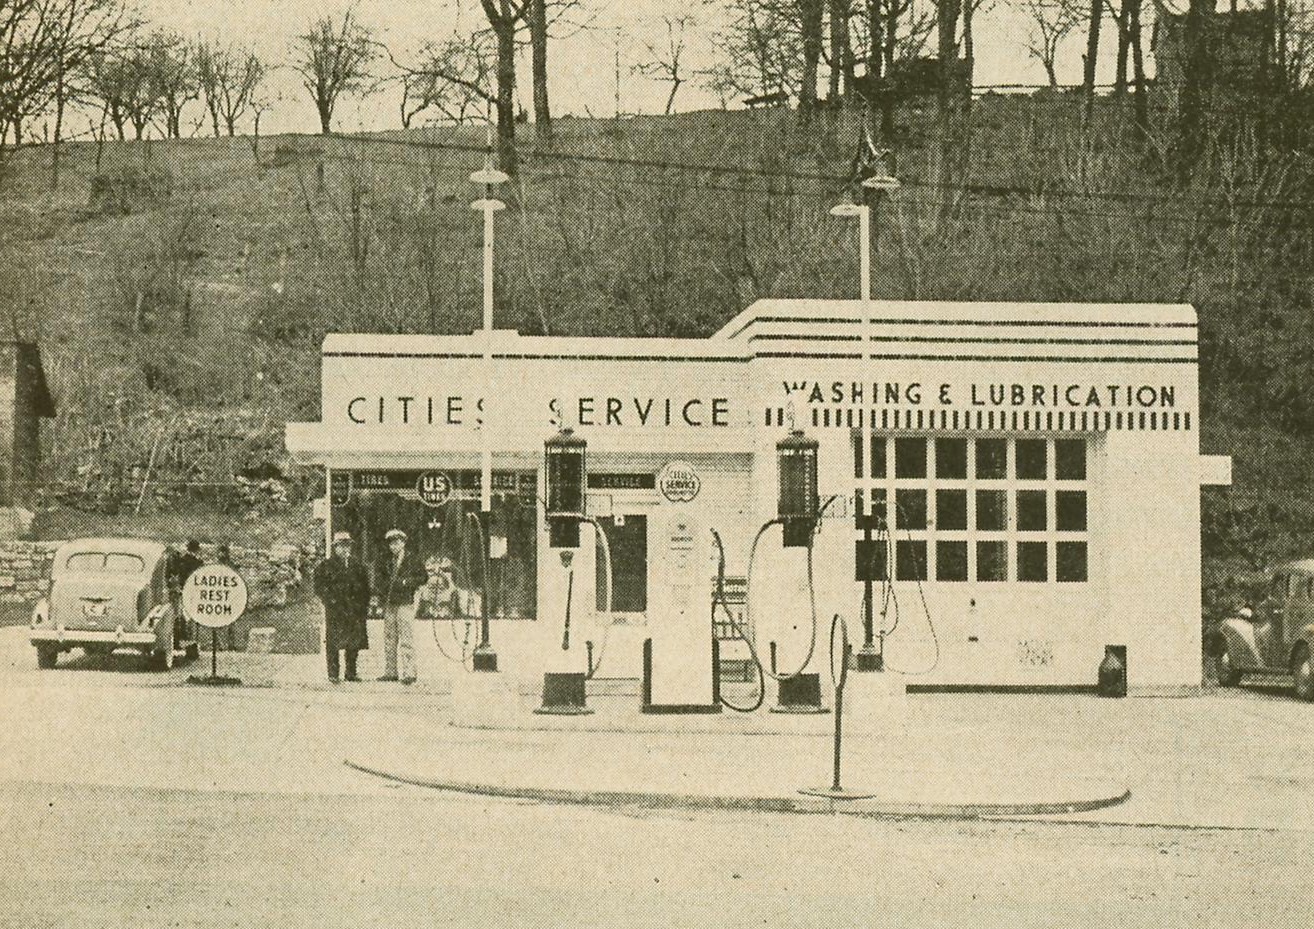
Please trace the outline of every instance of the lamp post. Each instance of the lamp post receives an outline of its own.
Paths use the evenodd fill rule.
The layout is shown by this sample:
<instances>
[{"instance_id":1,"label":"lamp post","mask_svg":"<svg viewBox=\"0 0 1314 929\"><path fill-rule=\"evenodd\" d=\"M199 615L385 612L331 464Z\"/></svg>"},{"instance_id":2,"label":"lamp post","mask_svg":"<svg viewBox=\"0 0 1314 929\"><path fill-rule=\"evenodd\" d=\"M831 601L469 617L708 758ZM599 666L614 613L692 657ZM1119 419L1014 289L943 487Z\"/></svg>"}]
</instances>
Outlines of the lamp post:
<instances>
[{"instance_id":1,"label":"lamp post","mask_svg":"<svg viewBox=\"0 0 1314 929\"><path fill-rule=\"evenodd\" d=\"M871 259L870 252L872 199L883 193L897 190L901 185L897 179L881 170L873 172L861 181L863 203L841 202L830 209L830 215L838 217L857 217L859 221L860 292L861 328L860 338L863 367L869 371L871 337ZM863 607L863 644L853 655L853 668L858 671L883 671L882 649L876 646L873 597L873 582L868 574L864 580ZM865 406L860 411L860 438L861 460L864 464L864 473L860 475L864 489L870 491L868 480L871 470L871 431L873 410ZM871 521L864 518L862 522L864 541L871 543ZM891 567L887 558L887 573ZM870 502L871 493L865 495Z\"/></svg>"},{"instance_id":2,"label":"lamp post","mask_svg":"<svg viewBox=\"0 0 1314 929\"><path fill-rule=\"evenodd\" d=\"M492 410L491 357L494 316L494 214L506 208L506 204L494 196L494 186L508 181L508 175L493 167L491 126L488 131L485 165L470 175L471 183L484 185L484 195L472 203L472 209L483 213L483 346L484 398L483 421L480 428L482 441L481 458L480 529L480 544L486 555L489 542L485 529L491 526L491 512L492 454L489 427ZM489 609L489 588L484 558L483 588L480 609L480 640L471 656L475 671L497 671L497 656L490 643Z\"/></svg>"}]
</instances>

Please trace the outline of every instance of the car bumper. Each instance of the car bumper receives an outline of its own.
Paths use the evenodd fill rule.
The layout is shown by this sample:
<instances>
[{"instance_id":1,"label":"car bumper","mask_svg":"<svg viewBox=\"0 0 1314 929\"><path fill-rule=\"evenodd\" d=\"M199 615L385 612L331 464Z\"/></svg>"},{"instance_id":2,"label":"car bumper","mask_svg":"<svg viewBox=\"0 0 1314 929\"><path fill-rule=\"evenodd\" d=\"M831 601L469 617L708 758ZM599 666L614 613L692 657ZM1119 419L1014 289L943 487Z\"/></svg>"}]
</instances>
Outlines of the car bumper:
<instances>
[{"instance_id":1,"label":"car bumper","mask_svg":"<svg viewBox=\"0 0 1314 929\"><path fill-rule=\"evenodd\" d=\"M55 643L63 645L98 644L110 644L128 646L143 646L154 645L157 640L156 633L136 631L130 632L120 628L110 631L51 629L30 629L30 639L33 644Z\"/></svg>"}]
</instances>

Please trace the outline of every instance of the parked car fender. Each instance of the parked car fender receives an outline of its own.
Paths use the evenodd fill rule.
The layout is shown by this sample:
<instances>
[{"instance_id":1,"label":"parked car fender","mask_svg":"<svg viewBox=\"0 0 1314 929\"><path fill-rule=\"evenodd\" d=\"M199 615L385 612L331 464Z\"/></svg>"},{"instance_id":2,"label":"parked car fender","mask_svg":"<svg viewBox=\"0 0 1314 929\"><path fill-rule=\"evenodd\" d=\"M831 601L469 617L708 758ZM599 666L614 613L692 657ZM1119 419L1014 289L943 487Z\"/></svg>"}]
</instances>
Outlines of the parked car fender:
<instances>
[{"instance_id":1,"label":"parked car fender","mask_svg":"<svg viewBox=\"0 0 1314 929\"><path fill-rule=\"evenodd\" d=\"M1314 654L1314 622L1304 626L1300 631L1299 637L1292 645L1288 661L1294 661L1299 650L1303 647Z\"/></svg>"},{"instance_id":2,"label":"parked car fender","mask_svg":"<svg viewBox=\"0 0 1314 929\"><path fill-rule=\"evenodd\" d=\"M1255 641L1253 624L1248 620L1237 618L1229 618L1219 624L1219 632L1234 667L1260 667L1262 663Z\"/></svg>"}]
</instances>

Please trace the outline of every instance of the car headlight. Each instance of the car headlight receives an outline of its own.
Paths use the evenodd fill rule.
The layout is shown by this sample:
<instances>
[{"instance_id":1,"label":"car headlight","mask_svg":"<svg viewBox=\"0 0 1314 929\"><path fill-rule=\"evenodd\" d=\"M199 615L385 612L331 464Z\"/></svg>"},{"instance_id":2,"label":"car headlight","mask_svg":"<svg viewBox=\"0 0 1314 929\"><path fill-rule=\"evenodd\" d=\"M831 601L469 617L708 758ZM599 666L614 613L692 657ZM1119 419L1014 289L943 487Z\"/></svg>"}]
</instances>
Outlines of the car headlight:
<instances>
[{"instance_id":1,"label":"car headlight","mask_svg":"<svg viewBox=\"0 0 1314 929\"><path fill-rule=\"evenodd\" d=\"M32 628L48 624L49 618L49 606L47 598L42 598L34 607L31 619L31 624Z\"/></svg>"}]
</instances>

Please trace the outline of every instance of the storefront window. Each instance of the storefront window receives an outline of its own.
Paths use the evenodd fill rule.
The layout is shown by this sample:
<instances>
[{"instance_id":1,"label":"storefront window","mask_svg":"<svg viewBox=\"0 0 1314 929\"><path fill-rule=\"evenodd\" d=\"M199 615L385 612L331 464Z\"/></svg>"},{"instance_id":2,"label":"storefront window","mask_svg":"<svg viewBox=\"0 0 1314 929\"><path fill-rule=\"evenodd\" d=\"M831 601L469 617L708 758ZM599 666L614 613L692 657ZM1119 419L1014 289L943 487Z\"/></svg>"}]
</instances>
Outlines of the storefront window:
<instances>
[{"instance_id":1,"label":"storefront window","mask_svg":"<svg viewBox=\"0 0 1314 929\"><path fill-rule=\"evenodd\" d=\"M478 607L486 590L488 613L491 618L532 619L536 617L537 564L537 475L533 472L493 472L491 511L485 515L480 508L480 472L473 470L444 471L442 484L450 489L443 501L422 502L418 489L421 474L434 472L378 470L352 472L343 498L333 500L332 529L351 532L356 554L373 567L386 551L383 534L396 527L408 534L407 548L423 559L436 554L452 561L454 584L474 595L464 600Z\"/></svg>"},{"instance_id":2,"label":"storefront window","mask_svg":"<svg viewBox=\"0 0 1314 929\"><path fill-rule=\"evenodd\" d=\"M874 435L865 460L882 462L893 453L893 476L858 479L856 528L869 535L885 526L893 526L895 579L934 579L941 582L1050 582L1085 582L1088 574L1088 493L1080 483L1087 473L1087 443L1085 439L929 437ZM875 569L874 561L890 541L866 539L859 543L859 578ZM860 472L862 463L855 460L855 472Z\"/></svg>"}]
</instances>

